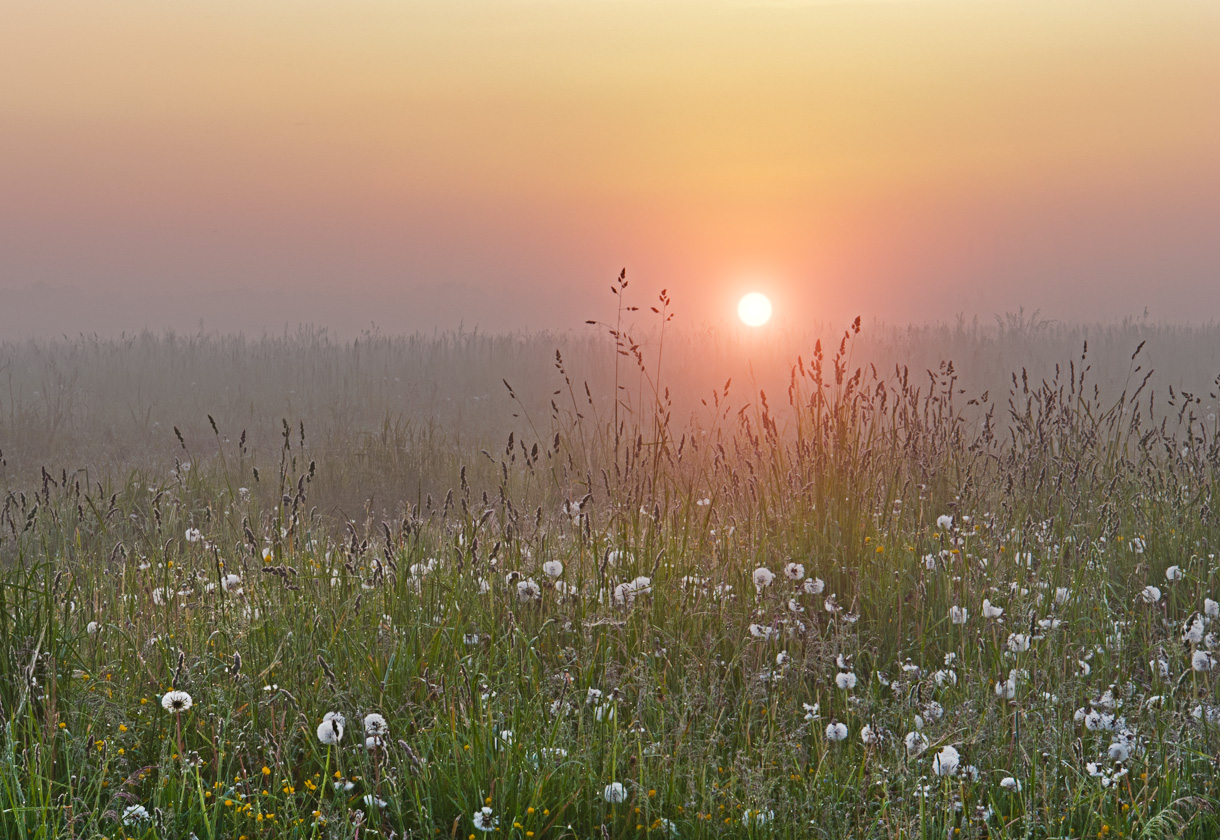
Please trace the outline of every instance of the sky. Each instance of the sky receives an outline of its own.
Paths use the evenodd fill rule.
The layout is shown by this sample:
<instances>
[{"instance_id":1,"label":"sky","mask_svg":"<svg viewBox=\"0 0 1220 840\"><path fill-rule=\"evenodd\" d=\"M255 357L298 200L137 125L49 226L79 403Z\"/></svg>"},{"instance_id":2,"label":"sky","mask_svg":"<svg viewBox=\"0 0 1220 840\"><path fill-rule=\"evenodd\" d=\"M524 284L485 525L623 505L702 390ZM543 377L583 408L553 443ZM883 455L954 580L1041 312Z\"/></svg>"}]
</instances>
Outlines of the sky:
<instances>
[{"instance_id":1,"label":"sky","mask_svg":"<svg viewBox=\"0 0 1220 840\"><path fill-rule=\"evenodd\" d=\"M646 307L664 287L685 324L728 321L746 291L771 295L780 324L852 318L907 323L1039 310L1044 318L1087 321L1139 317L1196 323L1220 317L1220 3L1177 0L641 0L300 0L78 3L6 0L0 32L0 338L152 329L277 332L309 322L343 335L380 331L572 329L613 312L609 283L625 266L633 302Z\"/></svg>"}]
</instances>

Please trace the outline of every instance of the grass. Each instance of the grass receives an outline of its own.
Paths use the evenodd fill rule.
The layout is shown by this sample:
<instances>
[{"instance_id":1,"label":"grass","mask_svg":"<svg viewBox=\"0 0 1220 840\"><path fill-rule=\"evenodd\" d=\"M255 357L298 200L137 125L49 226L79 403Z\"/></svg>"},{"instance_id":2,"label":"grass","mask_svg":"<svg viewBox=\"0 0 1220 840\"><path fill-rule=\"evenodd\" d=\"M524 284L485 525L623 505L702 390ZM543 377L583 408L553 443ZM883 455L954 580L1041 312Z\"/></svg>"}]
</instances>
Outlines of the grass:
<instances>
[{"instance_id":1,"label":"grass","mask_svg":"<svg viewBox=\"0 0 1220 840\"><path fill-rule=\"evenodd\" d=\"M1205 654L1214 650L1217 441L1214 413L1188 366L1159 397L1145 355L1204 342L1207 331L1156 330L1133 358L1130 327L1100 332L1104 366L1076 348L1053 364L989 379L951 364L875 365L871 358L967 343L979 365L1081 336L1077 329L1023 320L866 343L869 330L841 332L736 402L726 344L667 335L662 379L653 346L628 336L618 315L608 345L600 338L450 336L430 343L367 336L361 347L334 345L318 334L261 343L202 337L8 347L5 501L0 509L0 712L0 836L52 838L661 837L1211 837L1220 832L1215 777L1220 704ZM457 394L496 394L486 409L428 425L428 407L393 411L387 385L416 358L432 358ZM78 470L31 467L59 442L68 454L105 452L105 463ZM278 420L253 392L294 396L310 419ZM323 744L318 729L328 711L346 716L338 745ZM383 714L389 733L366 744L363 717ZM168 691L187 691L193 704L179 713L161 707ZM167 377L153 393L116 379L125 368L137 381ZM54 375L61 421L46 426Z\"/></svg>"}]
</instances>

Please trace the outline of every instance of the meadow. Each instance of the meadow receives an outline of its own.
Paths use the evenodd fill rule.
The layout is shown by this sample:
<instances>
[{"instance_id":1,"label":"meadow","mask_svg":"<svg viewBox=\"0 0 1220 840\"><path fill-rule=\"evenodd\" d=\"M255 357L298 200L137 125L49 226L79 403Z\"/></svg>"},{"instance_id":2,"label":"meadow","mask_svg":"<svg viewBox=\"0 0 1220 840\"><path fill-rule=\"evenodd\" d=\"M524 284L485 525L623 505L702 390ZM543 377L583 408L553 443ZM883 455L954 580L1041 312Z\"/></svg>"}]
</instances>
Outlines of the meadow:
<instances>
[{"instance_id":1,"label":"meadow","mask_svg":"<svg viewBox=\"0 0 1220 840\"><path fill-rule=\"evenodd\" d=\"M1220 328L1144 324L1062 325L1027 317L919 328L816 326L768 337L674 328L661 301L567 334L330 337L320 330L259 339L151 334L0 345L0 836L7 838L560 838L767 837L1042 838L1213 837L1220 833L1220 702L1212 673L1220 656L1216 400Z\"/></svg>"}]
</instances>

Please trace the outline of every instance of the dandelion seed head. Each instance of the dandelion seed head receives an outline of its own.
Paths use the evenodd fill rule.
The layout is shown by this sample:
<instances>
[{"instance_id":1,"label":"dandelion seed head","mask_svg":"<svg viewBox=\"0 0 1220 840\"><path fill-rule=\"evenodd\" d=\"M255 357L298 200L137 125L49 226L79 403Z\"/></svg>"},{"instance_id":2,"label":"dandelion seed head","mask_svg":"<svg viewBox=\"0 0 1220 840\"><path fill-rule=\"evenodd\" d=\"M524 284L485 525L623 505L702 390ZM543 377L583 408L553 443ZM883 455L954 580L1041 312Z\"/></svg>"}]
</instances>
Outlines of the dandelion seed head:
<instances>
[{"instance_id":1,"label":"dandelion seed head","mask_svg":"<svg viewBox=\"0 0 1220 840\"><path fill-rule=\"evenodd\" d=\"M175 713L180 713L189 710L193 704L193 700L190 694L184 691L175 690L171 690L162 697L161 704L165 710Z\"/></svg>"}]
</instances>

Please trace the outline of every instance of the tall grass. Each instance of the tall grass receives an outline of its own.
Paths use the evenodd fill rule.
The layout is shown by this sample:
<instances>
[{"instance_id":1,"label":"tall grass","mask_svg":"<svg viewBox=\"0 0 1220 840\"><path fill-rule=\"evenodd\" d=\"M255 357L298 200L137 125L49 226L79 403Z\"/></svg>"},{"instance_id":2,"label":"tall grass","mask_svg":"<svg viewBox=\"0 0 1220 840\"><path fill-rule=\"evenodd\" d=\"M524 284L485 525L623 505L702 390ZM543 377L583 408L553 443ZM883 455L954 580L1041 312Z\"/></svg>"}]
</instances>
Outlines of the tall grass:
<instances>
[{"instance_id":1,"label":"tall grass","mask_svg":"<svg viewBox=\"0 0 1220 840\"><path fill-rule=\"evenodd\" d=\"M434 341L373 336L342 346L317 333L261 341L171 336L4 347L6 496L0 509L1 835L5 837L448 837L493 834L516 837L1111 837L1216 835L1214 637L1217 441L1210 375L1201 354L1212 332L1130 325L1084 330L1030 319L874 336L858 323L788 354L791 344L634 328L619 320L586 336L452 336ZM325 712L347 716L337 746L318 737ZM374 711L388 719L389 735L366 738L360 719ZM1148 360L1179 353L1171 390ZM189 692L194 705L179 714L161 707L171 688Z\"/></svg>"}]
</instances>

